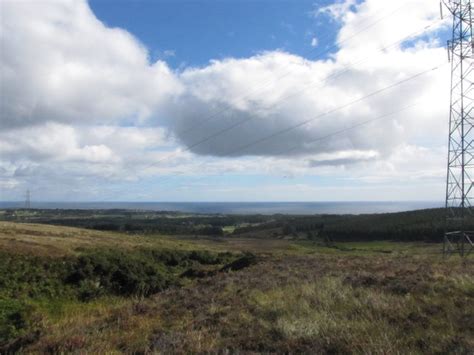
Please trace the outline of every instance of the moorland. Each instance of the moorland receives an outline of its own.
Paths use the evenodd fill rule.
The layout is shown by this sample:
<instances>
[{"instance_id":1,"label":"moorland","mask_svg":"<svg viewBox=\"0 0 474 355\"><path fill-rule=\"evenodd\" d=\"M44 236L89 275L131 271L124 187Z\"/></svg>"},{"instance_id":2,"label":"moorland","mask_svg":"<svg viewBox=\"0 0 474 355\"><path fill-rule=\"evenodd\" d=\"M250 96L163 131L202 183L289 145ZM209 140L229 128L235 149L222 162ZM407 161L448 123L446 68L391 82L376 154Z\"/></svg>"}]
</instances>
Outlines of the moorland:
<instances>
[{"instance_id":1,"label":"moorland","mask_svg":"<svg viewBox=\"0 0 474 355\"><path fill-rule=\"evenodd\" d=\"M472 353L474 349L474 258L441 257L442 210L430 210L391 214L350 216L273 216L193 215L170 212L111 210L19 210L0 210L0 352L49 353L80 352L168 353L231 352L380 353Z\"/></svg>"}]
</instances>

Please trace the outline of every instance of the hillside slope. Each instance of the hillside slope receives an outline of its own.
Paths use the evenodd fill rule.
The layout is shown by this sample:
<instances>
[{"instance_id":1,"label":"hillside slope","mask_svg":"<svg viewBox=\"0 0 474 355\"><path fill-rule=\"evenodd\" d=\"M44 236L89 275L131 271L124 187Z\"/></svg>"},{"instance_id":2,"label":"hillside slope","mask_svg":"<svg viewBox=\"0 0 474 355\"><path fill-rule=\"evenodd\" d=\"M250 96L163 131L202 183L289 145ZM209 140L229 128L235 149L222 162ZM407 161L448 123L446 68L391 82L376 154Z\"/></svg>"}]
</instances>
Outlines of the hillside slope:
<instances>
[{"instance_id":1,"label":"hillside slope","mask_svg":"<svg viewBox=\"0 0 474 355\"><path fill-rule=\"evenodd\" d=\"M474 351L474 259L442 259L437 244L376 242L370 243L344 243L326 247L313 242L267 239L172 237L94 231L67 227L1 222L0 227L0 352L16 352L59 353L64 352L183 353L236 351L240 352L433 353L470 353Z\"/></svg>"}]
</instances>

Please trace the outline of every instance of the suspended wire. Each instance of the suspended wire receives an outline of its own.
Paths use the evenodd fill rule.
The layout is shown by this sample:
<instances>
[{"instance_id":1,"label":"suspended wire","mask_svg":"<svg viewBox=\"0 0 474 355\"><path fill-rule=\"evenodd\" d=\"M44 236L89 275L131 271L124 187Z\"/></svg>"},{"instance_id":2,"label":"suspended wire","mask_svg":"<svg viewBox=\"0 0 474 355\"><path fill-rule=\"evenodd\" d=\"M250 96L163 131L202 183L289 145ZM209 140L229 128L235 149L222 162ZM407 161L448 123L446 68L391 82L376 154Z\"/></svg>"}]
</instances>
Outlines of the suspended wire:
<instances>
[{"instance_id":1,"label":"suspended wire","mask_svg":"<svg viewBox=\"0 0 474 355\"><path fill-rule=\"evenodd\" d=\"M329 133L329 134L317 137L305 143L310 143L321 142L356 129L378 121L382 121L392 117L393 116L406 111L419 105L420 105L420 101L406 106L402 108L382 115L374 118L362 121L357 123L352 126ZM280 151L276 153L279 155L287 154L299 148L300 146L296 145L292 147ZM194 182L197 181L210 178L206 175L194 179ZM171 176L168 176L169 179L160 181L162 183L171 182ZM179 172L175 174L175 176L180 175L184 175L184 172ZM256 160L264 160L266 157L260 157ZM199 167L205 164L199 164L198 167Z\"/></svg>"},{"instance_id":2,"label":"suspended wire","mask_svg":"<svg viewBox=\"0 0 474 355\"><path fill-rule=\"evenodd\" d=\"M433 71L439 69L440 65L421 72L383 88L375 91L369 94L358 98L338 107L322 113L316 116L280 130L249 143L240 146L235 149L229 151L224 155L232 155L236 153L241 153L245 150L256 145L274 138L280 135L284 134L313 122L322 118L328 115L336 112L380 94L391 89L413 80Z\"/></svg>"},{"instance_id":3,"label":"suspended wire","mask_svg":"<svg viewBox=\"0 0 474 355\"><path fill-rule=\"evenodd\" d=\"M434 71L438 70L441 66L446 64L445 61L444 63L429 69L417 73L405 79L396 82L392 84L357 98L337 107L317 115L311 118L272 133L249 143L247 143L225 153L228 156L238 153L242 153L242 151L283 134L291 131L306 125L338 111L349 107L355 104L376 96L382 93L399 86L423 76ZM172 178L177 175L181 175L184 173L176 173L171 176L169 175L163 178L161 182ZM198 165L198 167L206 166L207 162Z\"/></svg>"},{"instance_id":4,"label":"suspended wire","mask_svg":"<svg viewBox=\"0 0 474 355\"><path fill-rule=\"evenodd\" d=\"M345 43L355 38L362 33L373 27L384 20L392 16L403 8L406 8L406 5L402 5L394 10L376 20L347 38L324 49L316 54L315 59L327 54L332 50L337 49L340 45ZM275 81L273 80L279 81L292 73L292 71L290 70L279 76L275 79L269 80L260 85L249 92L240 98L240 100L244 100L252 96L257 93L262 89L267 87ZM216 112L202 121L197 124L190 127L179 133L185 134L206 123L215 118L219 117L223 113L231 109L227 107ZM318 48L314 48L301 55L305 56L308 55ZM322 38L329 38L329 34ZM289 65L287 65L282 68L289 67Z\"/></svg>"},{"instance_id":5,"label":"suspended wire","mask_svg":"<svg viewBox=\"0 0 474 355\"><path fill-rule=\"evenodd\" d=\"M405 106L400 109L369 119L359 122L353 125L327 134L322 136L317 137L304 143L314 143L324 141L336 136L340 135L375 122L385 120L393 116L401 113L420 105L420 102L416 102ZM295 145L290 148L286 148L277 152L276 155L284 155L296 150L301 146ZM208 176L202 176L199 178L194 180L194 181L208 178ZM262 160L266 157L260 157L256 160Z\"/></svg>"},{"instance_id":6,"label":"suspended wire","mask_svg":"<svg viewBox=\"0 0 474 355\"><path fill-rule=\"evenodd\" d=\"M210 139L215 138L219 135L229 131L234 128L250 120L256 118L253 115L250 119L246 119L223 129L223 130L216 132L211 136L207 137L203 140L196 143L186 149L185 151L189 151L196 146L210 140ZM398 41L397 41L390 45L384 47L376 52L382 52L405 41L410 38L415 37L420 33L422 33L426 31L430 28L436 25L439 20L431 24L418 31L416 31ZM338 77L350 70L350 68L367 60L366 58L359 61L352 63L343 67L344 68L324 79L323 83L327 82L331 78L333 79ZM280 99L279 101L272 105L265 107L267 109L280 105L284 101L290 98L295 96L304 91L310 86L314 86L314 82L304 89L297 92L289 95ZM169 156L163 158L141 169L145 170L157 165L159 163L177 155L176 153ZM255 142L252 144L256 144L259 142ZM168 179L172 176L167 176ZM178 153L181 154L184 151ZM372 55L368 57L369 59ZM176 175L180 173L176 173Z\"/></svg>"},{"instance_id":7,"label":"suspended wire","mask_svg":"<svg viewBox=\"0 0 474 355\"><path fill-rule=\"evenodd\" d=\"M420 105L420 102L415 102L415 103L405 106L402 108L380 116L370 119L359 122L352 126L335 131L324 136L321 136L304 143L313 143L326 140L330 138L356 129L374 122L381 121L391 117L402 112L406 111L419 105ZM299 146L294 145L292 148L286 149L277 153L278 155L287 154L299 148Z\"/></svg>"},{"instance_id":8,"label":"suspended wire","mask_svg":"<svg viewBox=\"0 0 474 355\"><path fill-rule=\"evenodd\" d=\"M331 50L336 49L341 45L355 38L364 32L386 19L392 16L403 8L406 8L406 5L402 5L393 10L364 27L345 39L330 46L319 52L315 57L315 59L330 52ZM143 169L147 169L165 160L173 157L184 152L189 151L193 148L201 144L246 122L246 121L239 122L212 134L212 135L192 144L183 151L178 152L154 162ZM283 74L258 86L243 96L236 99L244 100L262 91L262 89L273 83L277 82L291 74L292 73L291 69ZM224 107L224 108L212 114L203 120L181 132L177 134L185 134L190 132L226 112L233 109L230 107ZM379 51L383 51L404 41L414 36L418 31L409 35L389 46L384 47ZM324 83L336 75L339 76L343 74L337 72L324 79ZM421 31L425 31L435 25L433 24L424 27ZM292 96L282 98L280 102L288 99L297 94L292 94ZM314 51L318 48L313 48L306 53L302 53L305 55ZM280 104L278 103L265 108L267 109ZM289 65L287 65L282 68L289 67ZM352 65L359 64L357 63L352 63ZM255 117L251 117L249 120L253 119ZM124 168L126 168L128 164L126 164ZM342 68L349 66L347 65Z\"/></svg>"},{"instance_id":9,"label":"suspended wire","mask_svg":"<svg viewBox=\"0 0 474 355\"><path fill-rule=\"evenodd\" d=\"M284 102L300 94L316 84L322 84L316 88L323 88L329 81L337 78L348 72L356 66L372 58L373 54L372 54L360 60L341 67L343 68L328 76L322 81L312 82L303 87L304 88L281 98L275 103L264 107L266 110L280 106ZM188 146L182 151L173 153L158 160L144 167L143 170L149 169L166 160L177 156L182 153L190 151L194 148L236 128L244 124L257 118L256 114L236 122L215 132L208 136ZM407 39L412 38L426 31L437 24L439 20L436 22L424 27L420 30L416 31L393 43L378 50L377 52L383 52L392 47L394 47L406 41Z\"/></svg>"},{"instance_id":10,"label":"suspended wire","mask_svg":"<svg viewBox=\"0 0 474 355\"><path fill-rule=\"evenodd\" d=\"M331 50L336 49L341 45L355 38L362 33L368 30L382 21L392 16L403 8L406 8L406 5L401 5L393 10L362 28L350 36L332 45L317 53L316 58L330 52ZM214 133L213 135L193 144L192 146L188 147L185 151L188 151L197 146L230 130L239 125L243 124L248 120L244 120L222 130ZM279 81L293 72L290 70L275 79L267 82L256 88L242 97L241 100L250 97L260 89L266 87L275 80ZM224 108L224 109L214 114L199 124L193 126L182 132L184 134L196 127L207 122L221 113L231 108ZM266 107L266 109L279 105L286 100L297 95L304 90L299 90L301 91L289 95L280 99L276 104ZM145 170L151 168L161 162L177 155L176 153L175 153L151 164L142 169ZM384 47L379 51L383 51L404 41L408 38L415 36L415 34L411 34L403 39L389 46ZM329 77L325 78L325 82L332 77L334 78L338 77L350 69L345 69L340 72L336 72ZM309 54L319 49L318 48L312 48L302 55ZM423 32L435 25L435 24L424 27ZM363 61L360 62L349 64L353 66ZM324 38L329 37L329 34L323 37ZM180 155L183 151L178 153Z\"/></svg>"},{"instance_id":11,"label":"suspended wire","mask_svg":"<svg viewBox=\"0 0 474 355\"><path fill-rule=\"evenodd\" d=\"M360 102L386 91L420 77L426 74L434 71L438 69L441 65L437 66L429 69L418 73L407 78L385 87L358 98L343 105L320 114L314 117L273 133L258 140L244 145L238 148L235 152L241 152L241 151L288 132L301 127L316 120L328 115L336 112ZM227 155L235 153L234 152L230 153L227 153Z\"/></svg>"}]
</instances>

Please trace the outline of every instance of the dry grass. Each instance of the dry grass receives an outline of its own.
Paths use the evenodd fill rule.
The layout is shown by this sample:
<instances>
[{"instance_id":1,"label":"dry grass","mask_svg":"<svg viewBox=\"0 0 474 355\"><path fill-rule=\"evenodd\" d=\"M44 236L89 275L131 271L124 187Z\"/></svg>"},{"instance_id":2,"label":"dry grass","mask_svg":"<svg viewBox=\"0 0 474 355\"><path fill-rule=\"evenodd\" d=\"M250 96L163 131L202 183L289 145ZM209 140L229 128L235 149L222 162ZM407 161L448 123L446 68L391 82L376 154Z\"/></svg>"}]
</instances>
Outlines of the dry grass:
<instances>
[{"instance_id":1,"label":"dry grass","mask_svg":"<svg viewBox=\"0 0 474 355\"><path fill-rule=\"evenodd\" d=\"M195 246L217 250L252 250L259 255L259 263L239 271L218 273L188 282L186 286L169 289L149 298L137 299L116 297L100 299L89 303L59 302L57 306L48 302L36 305L41 325L38 335L23 343L23 352L140 353L189 353L237 351L241 353L267 352L348 353L474 353L474 262L472 258L462 262L458 257L445 260L434 254L440 245L373 243L345 245L347 250L322 248L310 243L240 239L222 241L142 237L78 230L70 228L27 225L17 226L1 223L0 229L1 248L5 248L5 240L12 239L19 243L29 241L48 249L55 244L64 253L95 245L128 248L146 244L191 248ZM423 250L430 250L429 255L421 255ZM20 244L10 250L17 251Z\"/></svg>"},{"instance_id":2,"label":"dry grass","mask_svg":"<svg viewBox=\"0 0 474 355\"><path fill-rule=\"evenodd\" d=\"M265 258L258 264L238 272L222 273L200 280L185 287L168 290L149 299L135 300L110 300L69 310L46 326L43 337L26 349L33 351L70 351L73 347L89 352L132 352L147 353L240 351L299 352L429 353L470 352L474 350L473 322L474 310L471 306L474 296L472 261L465 267L455 260L440 264L429 258L414 259L382 256L348 257L322 256L289 256L278 258Z\"/></svg>"},{"instance_id":3,"label":"dry grass","mask_svg":"<svg viewBox=\"0 0 474 355\"><path fill-rule=\"evenodd\" d=\"M0 250L18 254L28 254L42 256L56 256L75 255L86 249L98 249L103 248L116 249L153 248L187 250L199 250L206 249L203 245L192 239L182 240L161 235L137 235L114 232L104 232L70 227L56 226L41 224L34 224L6 222L0 222Z\"/></svg>"}]
</instances>

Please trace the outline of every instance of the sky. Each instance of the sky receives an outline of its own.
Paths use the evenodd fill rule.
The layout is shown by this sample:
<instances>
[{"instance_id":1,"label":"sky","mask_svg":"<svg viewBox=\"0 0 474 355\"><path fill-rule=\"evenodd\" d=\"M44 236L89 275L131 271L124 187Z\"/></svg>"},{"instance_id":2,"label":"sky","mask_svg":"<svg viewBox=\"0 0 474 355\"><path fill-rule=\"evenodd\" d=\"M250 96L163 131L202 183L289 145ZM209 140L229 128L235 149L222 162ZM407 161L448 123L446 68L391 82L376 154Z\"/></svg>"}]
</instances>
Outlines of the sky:
<instances>
[{"instance_id":1,"label":"sky","mask_svg":"<svg viewBox=\"0 0 474 355\"><path fill-rule=\"evenodd\" d=\"M33 201L350 201L444 200L445 186L450 73L445 46L450 26L449 18L440 19L438 3L428 0L335 0L177 0L0 0L0 201L21 201L29 188Z\"/></svg>"}]
</instances>

